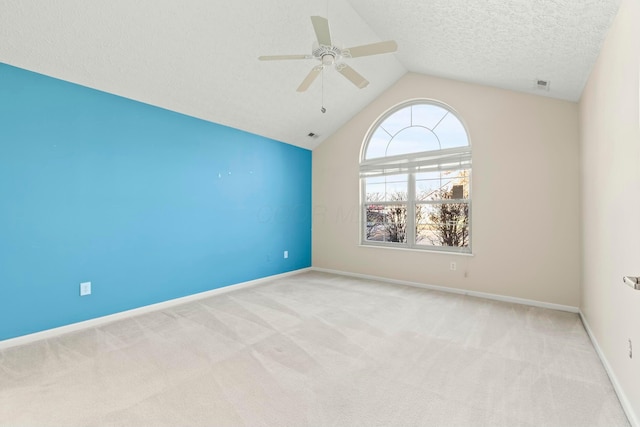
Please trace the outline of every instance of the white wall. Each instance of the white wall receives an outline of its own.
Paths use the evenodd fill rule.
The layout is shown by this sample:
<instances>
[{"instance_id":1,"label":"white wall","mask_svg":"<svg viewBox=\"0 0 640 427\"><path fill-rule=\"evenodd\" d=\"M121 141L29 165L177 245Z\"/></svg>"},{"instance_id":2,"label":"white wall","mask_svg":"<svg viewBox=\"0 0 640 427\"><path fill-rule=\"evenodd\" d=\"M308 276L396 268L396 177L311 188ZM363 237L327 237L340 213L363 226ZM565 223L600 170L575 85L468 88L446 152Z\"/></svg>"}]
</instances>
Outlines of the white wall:
<instances>
[{"instance_id":1,"label":"white wall","mask_svg":"<svg viewBox=\"0 0 640 427\"><path fill-rule=\"evenodd\" d=\"M575 103L409 73L322 144L313 152L313 266L323 268L528 299L577 307L579 303L580 247L580 224L578 107ZM428 252L366 247L359 246L359 191L358 170L361 145L370 126L385 111L397 104L412 98L430 98L446 103L458 112L468 129L473 149L472 257ZM449 261L457 261L458 271L449 271Z\"/></svg>"},{"instance_id":2,"label":"white wall","mask_svg":"<svg viewBox=\"0 0 640 427\"><path fill-rule=\"evenodd\" d=\"M625 398L635 414L636 424L640 413L640 293L622 284L623 275L640 275L640 135L639 104L640 4L637 0L623 0L617 17L611 29L583 94L580 104L580 122L582 161L583 269L581 310L618 382ZM628 357L628 339L633 341L636 351L633 360Z\"/></svg>"}]
</instances>

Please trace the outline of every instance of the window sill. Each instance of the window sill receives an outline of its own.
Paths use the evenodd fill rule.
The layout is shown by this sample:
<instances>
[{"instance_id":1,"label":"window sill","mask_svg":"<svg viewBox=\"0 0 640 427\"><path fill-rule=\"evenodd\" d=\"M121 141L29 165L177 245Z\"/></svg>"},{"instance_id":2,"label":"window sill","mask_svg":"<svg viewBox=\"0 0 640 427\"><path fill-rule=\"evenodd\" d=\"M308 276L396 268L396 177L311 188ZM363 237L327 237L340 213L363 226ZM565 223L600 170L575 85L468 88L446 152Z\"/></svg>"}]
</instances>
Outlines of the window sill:
<instances>
[{"instance_id":1,"label":"window sill","mask_svg":"<svg viewBox=\"0 0 640 427\"><path fill-rule=\"evenodd\" d=\"M451 256L458 256L473 257L476 255L472 252L457 252L451 251L423 249L404 247L386 246L370 244L366 244L360 243L358 247L377 249L388 250L403 251L423 253L435 254Z\"/></svg>"}]
</instances>

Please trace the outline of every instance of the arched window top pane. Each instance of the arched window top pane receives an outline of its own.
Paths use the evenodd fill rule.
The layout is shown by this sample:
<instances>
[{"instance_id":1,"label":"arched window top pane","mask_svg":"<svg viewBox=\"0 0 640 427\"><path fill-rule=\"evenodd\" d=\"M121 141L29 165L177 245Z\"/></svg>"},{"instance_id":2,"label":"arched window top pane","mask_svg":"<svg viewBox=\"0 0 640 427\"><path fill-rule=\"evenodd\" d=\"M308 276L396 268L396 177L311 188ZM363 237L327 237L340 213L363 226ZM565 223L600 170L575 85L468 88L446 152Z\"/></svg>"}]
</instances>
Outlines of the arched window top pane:
<instances>
[{"instance_id":1,"label":"arched window top pane","mask_svg":"<svg viewBox=\"0 0 640 427\"><path fill-rule=\"evenodd\" d=\"M368 143L365 158L371 159L372 158L376 158L385 157L387 149L391 136L381 128L377 128L371 136Z\"/></svg>"},{"instance_id":2,"label":"arched window top pane","mask_svg":"<svg viewBox=\"0 0 640 427\"><path fill-rule=\"evenodd\" d=\"M428 129L432 130L448 115L449 111L439 105L429 104L416 104L406 108L411 109L413 118L412 125L417 126L423 126Z\"/></svg>"},{"instance_id":3,"label":"arched window top pane","mask_svg":"<svg viewBox=\"0 0 640 427\"><path fill-rule=\"evenodd\" d=\"M408 127L412 126L411 119L411 108L405 108L397 111L392 114L385 119L379 126L389 133L389 135L393 137L399 132Z\"/></svg>"},{"instance_id":4,"label":"arched window top pane","mask_svg":"<svg viewBox=\"0 0 640 427\"><path fill-rule=\"evenodd\" d=\"M392 112L380 120L369 135L364 152L364 160L392 156L424 152L459 147L464 147L469 145L466 129L454 112L444 106L434 102L425 101L411 103Z\"/></svg>"},{"instance_id":5,"label":"arched window top pane","mask_svg":"<svg viewBox=\"0 0 640 427\"><path fill-rule=\"evenodd\" d=\"M416 126L404 129L394 136L392 140L390 141L387 149L386 156L391 156L436 150L440 149L440 144L435 134L431 131L423 127L414 127Z\"/></svg>"},{"instance_id":6,"label":"arched window top pane","mask_svg":"<svg viewBox=\"0 0 640 427\"><path fill-rule=\"evenodd\" d=\"M468 146L468 137L465 129L459 119L449 112L435 128L434 131L442 143L441 149Z\"/></svg>"}]
</instances>

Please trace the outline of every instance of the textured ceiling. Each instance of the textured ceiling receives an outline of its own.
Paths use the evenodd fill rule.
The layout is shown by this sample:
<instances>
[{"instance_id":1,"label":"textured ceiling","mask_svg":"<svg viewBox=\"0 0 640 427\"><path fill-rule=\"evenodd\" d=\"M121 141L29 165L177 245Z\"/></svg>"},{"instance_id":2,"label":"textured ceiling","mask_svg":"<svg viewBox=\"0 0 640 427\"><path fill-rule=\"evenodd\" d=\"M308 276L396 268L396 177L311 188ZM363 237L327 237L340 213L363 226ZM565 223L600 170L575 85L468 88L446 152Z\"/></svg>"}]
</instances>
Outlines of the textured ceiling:
<instances>
[{"instance_id":1,"label":"textured ceiling","mask_svg":"<svg viewBox=\"0 0 640 427\"><path fill-rule=\"evenodd\" d=\"M619 5L619 0L324 0L233 0L152 0L49 0L0 0L0 62L2 62L307 148L313 148L409 71L577 101ZM361 91L333 70L324 73L324 86L320 77L305 94L294 91L314 64L315 60L259 62L258 55L310 53L314 35L309 15L328 16L334 41L343 48L395 38L399 45L398 53L348 60L349 64L372 83ZM535 79L551 80L551 89L545 93L534 88ZM319 135L315 140L306 136L310 131ZM328 112L320 113L321 104Z\"/></svg>"},{"instance_id":2,"label":"textured ceiling","mask_svg":"<svg viewBox=\"0 0 640 427\"><path fill-rule=\"evenodd\" d=\"M619 0L444 0L412 1L350 0L351 4L380 37L394 38L402 48L396 56L409 71L494 86L578 102L602 43L619 7ZM550 81L549 92L540 92L534 83L539 79Z\"/></svg>"}]
</instances>

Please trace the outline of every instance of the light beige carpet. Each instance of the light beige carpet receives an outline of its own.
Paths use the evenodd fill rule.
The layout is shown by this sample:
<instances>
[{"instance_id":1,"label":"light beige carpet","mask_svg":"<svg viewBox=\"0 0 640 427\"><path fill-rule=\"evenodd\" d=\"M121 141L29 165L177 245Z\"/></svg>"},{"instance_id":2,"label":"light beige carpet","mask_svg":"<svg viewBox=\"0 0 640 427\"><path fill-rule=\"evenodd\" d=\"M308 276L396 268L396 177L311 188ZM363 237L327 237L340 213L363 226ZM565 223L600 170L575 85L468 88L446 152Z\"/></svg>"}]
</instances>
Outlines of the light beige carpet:
<instances>
[{"instance_id":1,"label":"light beige carpet","mask_svg":"<svg viewBox=\"0 0 640 427\"><path fill-rule=\"evenodd\" d=\"M7 426L399 426L629 426L605 372L576 314L511 304L315 272L309 272L160 311L0 352L0 425Z\"/></svg>"}]
</instances>

